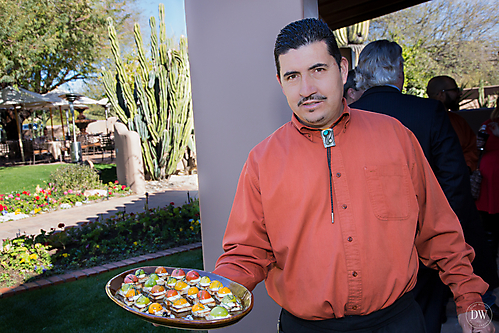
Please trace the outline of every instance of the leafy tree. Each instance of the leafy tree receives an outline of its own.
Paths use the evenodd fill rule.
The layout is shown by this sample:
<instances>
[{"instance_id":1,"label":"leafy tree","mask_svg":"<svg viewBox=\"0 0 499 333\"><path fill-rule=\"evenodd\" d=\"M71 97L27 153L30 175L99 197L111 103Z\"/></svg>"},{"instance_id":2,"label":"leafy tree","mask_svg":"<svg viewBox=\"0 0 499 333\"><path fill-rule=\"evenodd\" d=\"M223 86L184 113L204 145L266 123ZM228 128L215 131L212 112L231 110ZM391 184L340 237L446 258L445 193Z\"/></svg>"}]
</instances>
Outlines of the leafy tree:
<instances>
[{"instance_id":1,"label":"leafy tree","mask_svg":"<svg viewBox=\"0 0 499 333\"><path fill-rule=\"evenodd\" d=\"M404 88L409 92L421 95L425 90L428 80L435 75L448 75L454 78L461 87L479 86L480 79L488 85L499 84L499 73L496 68L499 58L499 29L497 23L499 21L498 0L435 0L387 15L371 21L369 36L370 41L384 38L395 41L403 47L405 63L405 70L406 80Z\"/></svg>"},{"instance_id":2,"label":"leafy tree","mask_svg":"<svg viewBox=\"0 0 499 333\"><path fill-rule=\"evenodd\" d=\"M65 83L80 79L86 79L95 75L105 59L108 51L106 18L111 17L117 22L117 26L121 26L131 17L127 12L128 6L136 0L0 0L0 84L15 84L39 93L45 93Z\"/></svg>"},{"instance_id":3,"label":"leafy tree","mask_svg":"<svg viewBox=\"0 0 499 333\"><path fill-rule=\"evenodd\" d=\"M115 23L119 32L133 29L133 22L137 16L133 11L134 0L0 0L0 88L9 85L16 85L38 93L45 93L54 89L65 83L77 80L92 81L93 77L98 77L102 67L107 68L111 66L111 50L107 35L107 20L109 16ZM7 138L12 139L17 137L17 129L14 118L9 112L0 112L0 122L7 134ZM125 49L133 44L133 38L125 34L121 42ZM19 114L21 122L30 116L31 110L22 110ZM92 96L102 98L103 87L100 96Z\"/></svg>"}]
</instances>

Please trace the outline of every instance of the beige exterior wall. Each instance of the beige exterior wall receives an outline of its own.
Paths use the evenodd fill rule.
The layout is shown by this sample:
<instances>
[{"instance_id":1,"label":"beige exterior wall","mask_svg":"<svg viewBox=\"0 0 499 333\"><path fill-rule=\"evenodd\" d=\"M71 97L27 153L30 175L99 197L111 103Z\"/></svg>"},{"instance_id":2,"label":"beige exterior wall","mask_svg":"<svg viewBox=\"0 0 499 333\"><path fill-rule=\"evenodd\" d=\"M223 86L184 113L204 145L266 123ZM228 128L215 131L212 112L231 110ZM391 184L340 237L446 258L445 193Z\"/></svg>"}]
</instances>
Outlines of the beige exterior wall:
<instances>
[{"instance_id":1,"label":"beige exterior wall","mask_svg":"<svg viewBox=\"0 0 499 333\"><path fill-rule=\"evenodd\" d=\"M202 225L202 235L205 270L212 271L217 259L222 252L221 244L236 188L239 175L250 149L291 118L291 111L277 81L273 56L273 48L276 35L286 24L304 17L317 15L317 0L262 0L244 1L222 0L185 0L187 31L188 36L198 163L199 191ZM223 332L275 332L280 308L267 294L262 282L254 291L255 305L251 313L238 324L218 331Z\"/></svg>"}]
</instances>

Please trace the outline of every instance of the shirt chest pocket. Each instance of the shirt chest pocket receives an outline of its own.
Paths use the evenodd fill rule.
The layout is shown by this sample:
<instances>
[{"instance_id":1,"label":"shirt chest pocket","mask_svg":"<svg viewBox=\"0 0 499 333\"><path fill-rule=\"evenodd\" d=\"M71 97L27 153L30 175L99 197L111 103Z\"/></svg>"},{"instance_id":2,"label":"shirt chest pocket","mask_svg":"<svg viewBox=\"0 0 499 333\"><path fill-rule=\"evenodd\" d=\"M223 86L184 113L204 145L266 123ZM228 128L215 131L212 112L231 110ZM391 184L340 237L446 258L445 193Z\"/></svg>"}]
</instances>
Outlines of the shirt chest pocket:
<instances>
[{"instance_id":1,"label":"shirt chest pocket","mask_svg":"<svg viewBox=\"0 0 499 333\"><path fill-rule=\"evenodd\" d=\"M374 214L379 220L401 220L408 219L410 213L411 191L410 184L411 186L410 176L406 166L402 165L378 165L376 166L368 166L364 168L371 206Z\"/></svg>"}]
</instances>

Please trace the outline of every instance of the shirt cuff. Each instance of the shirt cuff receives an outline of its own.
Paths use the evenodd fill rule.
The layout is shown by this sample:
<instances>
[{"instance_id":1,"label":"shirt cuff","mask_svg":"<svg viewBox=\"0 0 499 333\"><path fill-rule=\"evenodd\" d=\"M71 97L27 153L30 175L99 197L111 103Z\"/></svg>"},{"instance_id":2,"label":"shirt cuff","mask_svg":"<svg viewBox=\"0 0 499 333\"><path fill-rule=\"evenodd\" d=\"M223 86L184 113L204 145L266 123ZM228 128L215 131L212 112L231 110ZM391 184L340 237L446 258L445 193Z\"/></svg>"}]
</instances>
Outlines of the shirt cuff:
<instances>
[{"instance_id":1,"label":"shirt cuff","mask_svg":"<svg viewBox=\"0 0 499 333\"><path fill-rule=\"evenodd\" d=\"M486 310L485 306L479 293L467 293L462 295L455 299L456 307L456 311L458 315L462 313L468 312L472 310Z\"/></svg>"}]
</instances>

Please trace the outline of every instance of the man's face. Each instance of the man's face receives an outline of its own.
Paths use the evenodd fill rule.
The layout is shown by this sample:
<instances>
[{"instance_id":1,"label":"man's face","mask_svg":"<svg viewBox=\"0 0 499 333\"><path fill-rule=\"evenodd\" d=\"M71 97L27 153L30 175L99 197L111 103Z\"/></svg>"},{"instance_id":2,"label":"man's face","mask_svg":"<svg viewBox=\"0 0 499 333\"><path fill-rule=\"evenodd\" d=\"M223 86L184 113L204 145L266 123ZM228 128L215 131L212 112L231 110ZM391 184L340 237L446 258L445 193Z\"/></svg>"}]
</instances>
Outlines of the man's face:
<instances>
[{"instance_id":1,"label":"man's face","mask_svg":"<svg viewBox=\"0 0 499 333\"><path fill-rule=\"evenodd\" d=\"M447 109L454 111L458 111L459 109L459 99L461 95L461 92L457 85L454 81L450 80L446 80L446 83L445 87L441 93L442 93L442 98L441 100Z\"/></svg>"},{"instance_id":2,"label":"man's face","mask_svg":"<svg viewBox=\"0 0 499 333\"><path fill-rule=\"evenodd\" d=\"M303 124L316 128L329 128L341 114L343 110L342 98L343 86L346 81L348 72L348 61L343 57L340 64L341 72L335 59L328 52L326 42L315 42L296 49L291 49L285 54L279 56L280 72L277 77L290 107Z\"/></svg>"}]
</instances>

